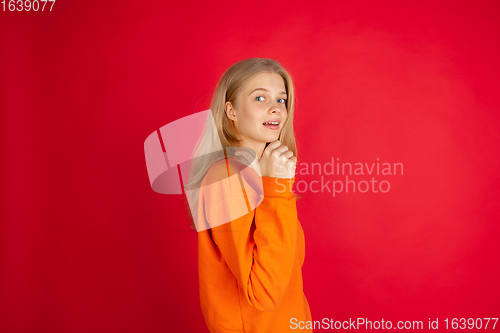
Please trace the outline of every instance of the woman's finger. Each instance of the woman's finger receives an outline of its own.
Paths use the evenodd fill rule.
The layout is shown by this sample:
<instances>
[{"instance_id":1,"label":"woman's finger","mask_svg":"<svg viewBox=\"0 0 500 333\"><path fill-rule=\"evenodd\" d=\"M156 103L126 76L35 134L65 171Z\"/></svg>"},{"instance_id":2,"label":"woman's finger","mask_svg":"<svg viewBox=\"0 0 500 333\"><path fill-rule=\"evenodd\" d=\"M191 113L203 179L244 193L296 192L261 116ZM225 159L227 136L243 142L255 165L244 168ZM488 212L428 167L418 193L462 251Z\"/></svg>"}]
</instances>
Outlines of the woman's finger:
<instances>
[{"instance_id":1,"label":"woman's finger","mask_svg":"<svg viewBox=\"0 0 500 333\"><path fill-rule=\"evenodd\" d=\"M293 156L293 152L289 150L288 150L284 152L280 155L283 156L288 159L292 157Z\"/></svg>"}]
</instances>

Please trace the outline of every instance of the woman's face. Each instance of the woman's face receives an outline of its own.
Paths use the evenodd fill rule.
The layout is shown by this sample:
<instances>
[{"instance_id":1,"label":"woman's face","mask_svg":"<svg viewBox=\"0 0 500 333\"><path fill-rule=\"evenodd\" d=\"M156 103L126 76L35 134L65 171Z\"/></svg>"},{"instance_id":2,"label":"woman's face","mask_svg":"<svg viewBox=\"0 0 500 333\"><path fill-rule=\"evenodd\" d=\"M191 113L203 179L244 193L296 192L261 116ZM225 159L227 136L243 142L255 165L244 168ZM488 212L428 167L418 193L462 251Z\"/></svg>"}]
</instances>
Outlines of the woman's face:
<instances>
[{"instance_id":1,"label":"woman's face","mask_svg":"<svg viewBox=\"0 0 500 333\"><path fill-rule=\"evenodd\" d=\"M233 120L239 135L242 140L241 145L253 149L258 153L262 153L266 143L277 140L287 116L286 102L287 98L285 86L283 78L279 74L263 72L256 75L245 84L237 97L234 106L230 102L226 102L225 109L229 118ZM268 124L269 121L279 123L276 125Z\"/></svg>"}]
</instances>

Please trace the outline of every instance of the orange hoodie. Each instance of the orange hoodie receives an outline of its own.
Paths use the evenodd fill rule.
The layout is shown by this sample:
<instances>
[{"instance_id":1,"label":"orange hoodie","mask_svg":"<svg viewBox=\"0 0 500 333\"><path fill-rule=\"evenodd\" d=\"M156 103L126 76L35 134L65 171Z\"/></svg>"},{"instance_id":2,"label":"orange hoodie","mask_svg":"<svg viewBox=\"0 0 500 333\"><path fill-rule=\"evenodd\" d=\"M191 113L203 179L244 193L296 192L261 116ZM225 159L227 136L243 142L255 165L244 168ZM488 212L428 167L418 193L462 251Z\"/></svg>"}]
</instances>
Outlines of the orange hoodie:
<instances>
[{"instance_id":1,"label":"orange hoodie","mask_svg":"<svg viewBox=\"0 0 500 333\"><path fill-rule=\"evenodd\" d=\"M291 190L295 178L291 179L268 177L262 177L264 194L262 201L256 208L245 215L224 224L198 232L198 256L200 299L202 312L210 332L215 333L270 333L293 332L297 322L312 321L309 305L304 294L301 268L303 264L305 248L303 229L297 217L296 200ZM231 158L213 163L202 182L212 182L223 173L226 181L242 164ZM203 185L200 189L200 207L206 223L211 211L224 209L224 201L218 193L216 201L212 191L203 191ZM248 205L247 194L253 193L248 184L243 182L243 189L236 190L234 185L226 196L244 196ZM313 332L303 328L300 332Z\"/></svg>"}]
</instances>

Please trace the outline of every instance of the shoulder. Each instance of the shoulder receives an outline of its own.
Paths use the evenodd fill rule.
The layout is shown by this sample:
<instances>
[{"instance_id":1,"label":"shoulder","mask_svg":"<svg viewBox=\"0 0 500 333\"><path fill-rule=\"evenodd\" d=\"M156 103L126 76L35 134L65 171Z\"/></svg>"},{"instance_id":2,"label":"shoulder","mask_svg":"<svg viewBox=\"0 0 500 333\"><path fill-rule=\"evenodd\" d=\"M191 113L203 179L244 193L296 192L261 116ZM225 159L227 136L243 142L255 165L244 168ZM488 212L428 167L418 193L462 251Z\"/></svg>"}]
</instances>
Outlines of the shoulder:
<instances>
[{"instance_id":1,"label":"shoulder","mask_svg":"<svg viewBox=\"0 0 500 333\"><path fill-rule=\"evenodd\" d=\"M253 208L259 203L255 200L249 186L245 191L246 187L244 177L238 171L244 170L246 166L239 162L231 158L223 159L215 161L211 164L201 184L200 193L201 202L205 215L206 220L211 228L219 226L235 220L252 212L249 206Z\"/></svg>"},{"instance_id":2,"label":"shoulder","mask_svg":"<svg viewBox=\"0 0 500 333\"><path fill-rule=\"evenodd\" d=\"M259 173L252 168L240 162L234 158L230 157L220 159L211 163L202 181L201 186L204 197L210 196L213 202L214 198L222 198L228 196L245 196L260 200L263 196L263 190L262 179Z\"/></svg>"},{"instance_id":3,"label":"shoulder","mask_svg":"<svg viewBox=\"0 0 500 333\"><path fill-rule=\"evenodd\" d=\"M202 182L202 186L208 185L217 182L222 181L230 177L239 173L247 167L247 166L241 163L232 157L227 158L223 158L212 162L205 175Z\"/></svg>"}]
</instances>

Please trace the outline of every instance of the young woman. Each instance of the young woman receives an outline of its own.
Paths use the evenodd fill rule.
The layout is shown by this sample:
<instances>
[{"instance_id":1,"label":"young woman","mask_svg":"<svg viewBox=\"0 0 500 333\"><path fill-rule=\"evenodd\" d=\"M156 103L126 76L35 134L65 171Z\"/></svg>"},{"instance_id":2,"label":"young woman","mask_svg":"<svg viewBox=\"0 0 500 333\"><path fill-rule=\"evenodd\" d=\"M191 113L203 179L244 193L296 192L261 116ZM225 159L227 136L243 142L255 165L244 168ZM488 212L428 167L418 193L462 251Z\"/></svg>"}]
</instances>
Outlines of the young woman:
<instances>
[{"instance_id":1,"label":"young woman","mask_svg":"<svg viewBox=\"0 0 500 333\"><path fill-rule=\"evenodd\" d=\"M294 88L291 76L276 60L263 58L250 58L232 65L223 75L217 84L211 104L212 131L208 121L202 138L199 142L190 174L186 189L195 189L195 203L190 202L198 233L199 286L201 307L209 331L213 333L235 332L268 333L291 332L297 323L311 320L310 308L304 294L301 268L303 264L305 247L303 230L297 216L296 197L292 190L297 159L297 152L293 128L294 104ZM243 179L240 174L247 168L253 168L261 181L260 185L250 178ZM220 140L223 150L218 152L214 149Z\"/></svg>"}]
</instances>

